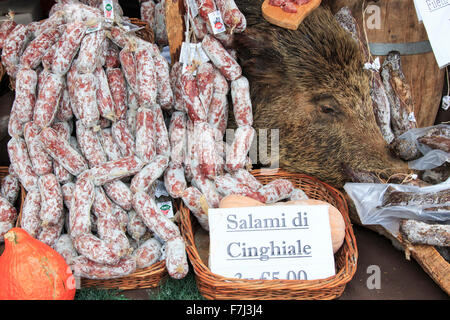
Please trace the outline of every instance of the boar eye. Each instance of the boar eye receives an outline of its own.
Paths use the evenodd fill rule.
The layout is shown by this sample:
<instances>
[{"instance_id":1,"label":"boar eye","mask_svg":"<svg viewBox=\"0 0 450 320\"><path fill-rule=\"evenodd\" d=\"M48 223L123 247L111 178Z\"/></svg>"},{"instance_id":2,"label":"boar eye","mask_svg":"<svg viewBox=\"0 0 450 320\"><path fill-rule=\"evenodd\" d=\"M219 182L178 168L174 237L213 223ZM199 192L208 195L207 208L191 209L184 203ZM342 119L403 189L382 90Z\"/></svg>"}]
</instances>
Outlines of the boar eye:
<instances>
[{"instance_id":1,"label":"boar eye","mask_svg":"<svg viewBox=\"0 0 450 320\"><path fill-rule=\"evenodd\" d=\"M335 112L335 107L330 105L321 105L320 108L321 112L322 112L326 114L330 114Z\"/></svg>"}]
</instances>

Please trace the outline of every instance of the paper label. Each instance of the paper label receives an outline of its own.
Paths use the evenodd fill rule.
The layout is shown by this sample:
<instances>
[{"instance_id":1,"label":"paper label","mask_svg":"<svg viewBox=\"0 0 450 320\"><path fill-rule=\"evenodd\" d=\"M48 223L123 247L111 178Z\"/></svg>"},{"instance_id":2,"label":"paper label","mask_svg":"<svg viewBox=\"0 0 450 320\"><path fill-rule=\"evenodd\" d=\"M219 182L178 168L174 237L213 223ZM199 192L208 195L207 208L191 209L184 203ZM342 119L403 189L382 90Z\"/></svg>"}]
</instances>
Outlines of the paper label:
<instances>
[{"instance_id":1,"label":"paper label","mask_svg":"<svg viewBox=\"0 0 450 320\"><path fill-rule=\"evenodd\" d=\"M171 201L162 201L160 202L156 201L157 204L161 212L168 218L172 218L174 217L173 206Z\"/></svg>"},{"instance_id":2,"label":"paper label","mask_svg":"<svg viewBox=\"0 0 450 320\"><path fill-rule=\"evenodd\" d=\"M275 279L308 280L326 278L335 275L335 268L328 211L328 206L324 205L311 206L303 205L293 206L268 206L240 208L217 208L208 210L210 234L210 268L212 272L226 277L248 279Z\"/></svg>"},{"instance_id":3,"label":"paper label","mask_svg":"<svg viewBox=\"0 0 450 320\"><path fill-rule=\"evenodd\" d=\"M444 96L442 100L442 109L444 110L448 110L450 106L450 96Z\"/></svg>"},{"instance_id":4,"label":"paper label","mask_svg":"<svg viewBox=\"0 0 450 320\"><path fill-rule=\"evenodd\" d=\"M204 51L200 43L189 43L183 42L181 48L179 62L183 64L182 71L183 74L188 71L195 75L197 66L198 66L205 62L209 62L209 58Z\"/></svg>"},{"instance_id":5,"label":"paper label","mask_svg":"<svg viewBox=\"0 0 450 320\"><path fill-rule=\"evenodd\" d=\"M103 10L105 19L110 22L114 20L114 5L112 0L103 0Z\"/></svg>"},{"instance_id":6,"label":"paper label","mask_svg":"<svg viewBox=\"0 0 450 320\"><path fill-rule=\"evenodd\" d=\"M207 14L213 31L213 35L221 33L226 31L226 28L219 10Z\"/></svg>"},{"instance_id":7,"label":"paper label","mask_svg":"<svg viewBox=\"0 0 450 320\"><path fill-rule=\"evenodd\" d=\"M87 28L85 33L87 34L92 33L98 31L102 28L102 26L101 22L99 22L94 25L90 26Z\"/></svg>"},{"instance_id":8,"label":"paper label","mask_svg":"<svg viewBox=\"0 0 450 320\"><path fill-rule=\"evenodd\" d=\"M450 41L448 41L448 30L450 30L450 0L429 0L415 1L415 5L423 21L430 42L437 62L439 67L442 68L450 64Z\"/></svg>"}]
</instances>

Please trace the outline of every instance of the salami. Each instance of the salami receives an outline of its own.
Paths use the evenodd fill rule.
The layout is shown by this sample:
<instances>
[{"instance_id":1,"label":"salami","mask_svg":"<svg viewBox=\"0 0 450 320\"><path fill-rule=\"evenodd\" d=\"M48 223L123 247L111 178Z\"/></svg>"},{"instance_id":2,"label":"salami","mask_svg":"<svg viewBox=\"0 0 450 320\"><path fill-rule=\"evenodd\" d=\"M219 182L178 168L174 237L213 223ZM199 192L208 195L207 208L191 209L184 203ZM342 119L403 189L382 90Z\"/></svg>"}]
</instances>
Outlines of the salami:
<instances>
[{"instance_id":1,"label":"salami","mask_svg":"<svg viewBox=\"0 0 450 320\"><path fill-rule=\"evenodd\" d=\"M23 204L21 220L21 227L29 233L32 237L37 238L40 231L41 225L40 213L41 207L41 196L39 190L32 190L26 194L25 199Z\"/></svg>"},{"instance_id":2,"label":"salami","mask_svg":"<svg viewBox=\"0 0 450 320\"><path fill-rule=\"evenodd\" d=\"M253 189L249 186L240 182L234 178L230 174L226 174L221 176L217 176L215 179L215 184L218 191L221 195L226 196L233 194L242 195L252 198L259 201L263 199L262 198L257 191Z\"/></svg>"},{"instance_id":3,"label":"salami","mask_svg":"<svg viewBox=\"0 0 450 320\"><path fill-rule=\"evenodd\" d=\"M147 163L151 161L156 154L156 139L155 124L156 120L154 109L144 108L141 107L137 112L136 119L136 155L140 158Z\"/></svg>"},{"instance_id":4,"label":"salami","mask_svg":"<svg viewBox=\"0 0 450 320\"><path fill-rule=\"evenodd\" d=\"M156 102L165 110L170 110L174 101L173 93L170 81L170 70L169 65L166 59L161 55L157 45L153 43L153 54L152 56L154 61L157 85L157 98Z\"/></svg>"},{"instance_id":5,"label":"salami","mask_svg":"<svg viewBox=\"0 0 450 320\"><path fill-rule=\"evenodd\" d=\"M208 34L203 38L202 43L202 47L205 52L215 66L219 69L222 74L227 80L232 81L238 79L242 74L242 70L239 64L234 59L227 51L220 42L211 35Z\"/></svg>"},{"instance_id":6,"label":"salami","mask_svg":"<svg viewBox=\"0 0 450 320\"><path fill-rule=\"evenodd\" d=\"M76 257L78 257L78 253L76 251L74 247L71 239L69 235L67 234L62 234L57 240L54 246L55 251L57 251L64 259L69 266L71 266L75 260Z\"/></svg>"},{"instance_id":7,"label":"salami","mask_svg":"<svg viewBox=\"0 0 450 320\"><path fill-rule=\"evenodd\" d=\"M256 191L260 189L263 186L261 182L256 179L255 176L245 169L239 169L234 172L232 176L240 183L249 186L252 190Z\"/></svg>"},{"instance_id":8,"label":"salami","mask_svg":"<svg viewBox=\"0 0 450 320\"><path fill-rule=\"evenodd\" d=\"M82 40L80 46L78 54L76 68L79 73L94 73L95 69L101 66L100 59L101 53L102 55L103 44L106 38L106 34L104 30L99 30L85 35Z\"/></svg>"},{"instance_id":9,"label":"salami","mask_svg":"<svg viewBox=\"0 0 450 320\"><path fill-rule=\"evenodd\" d=\"M170 144L168 131L166 125L162 109L159 105L155 105L151 108L154 112L155 119L155 127L154 125L155 133L155 143L156 145L155 150L156 154L160 155L164 155L169 157L171 153L171 148Z\"/></svg>"},{"instance_id":10,"label":"salami","mask_svg":"<svg viewBox=\"0 0 450 320\"><path fill-rule=\"evenodd\" d=\"M75 71L73 78L74 101L73 101L76 105L75 109L77 110L78 117L86 127L91 128L97 126L99 121L100 115L99 109L97 103L97 96L98 80L94 73L90 73L82 74Z\"/></svg>"},{"instance_id":11,"label":"salami","mask_svg":"<svg viewBox=\"0 0 450 320\"><path fill-rule=\"evenodd\" d=\"M120 259L116 264L112 265L108 265L94 262L83 256L78 256L74 261L71 267L72 267L74 276L76 276L91 279L110 279L123 277L132 273L136 270L136 260L132 257L128 257Z\"/></svg>"},{"instance_id":12,"label":"salami","mask_svg":"<svg viewBox=\"0 0 450 320\"><path fill-rule=\"evenodd\" d=\"M111 69L107 69L106 73L107 75L109 85L112 97L115 104L115 117L120 120L124 119L126 115L127 105L127 92L125 78L121 69L119 68L115 68Z\"/></svg>"},{"instance_id":13,"label":"salami","mask_svg":"<svg viewBox=\"0 0 450 320\"><path fill-rule=\"evenodd\" d=\"M54 60L52 66L52 72L56 74L63 75L67 73L78 50L87 28L85 24L79 21L67 23L65 31L57 43L54 56Z\"/></svg>"},{"instance_id":14,"label":"salami","mask_svg":"<svg viewBox=\"0 0 450 320\"><path fill-rule=\"evenodd\" d=\"M10 19L11 20L4 21L0 26L0 48L2 48L8 35L12 32L17 25L17 24L14 20Z\"/></svg>"},{"instance_id":15,"label":"salami","mask_svg":"<svg viewBox=\"0 0 450 320\"><path fill-rule=\"evenodd\" d=\"M80 148L82 151L85 158L88 162L89 166L92 167L99 165L107 161L107 157L103 149L98 136L96 132L92 128L88 128L84 126L81 120L76 121L76 134Z\"/></svg>"},{"instance_id":16,"label":"salami","mask_svg":"<svg viewBox=\"0 0 450 320\"><path fill-rule=\"evenodd\" d=\"M160 2L155 5L155 24L156 22L155 31L155 38L158 45L167 45L168 43L168 37L166 27L166 21L165 0L161 0Z\"/></svg>"},{"instance_id":17,"label":"salami","mask_svg":"<svg viewBox=\"0 0 450 320\"><path fill-rule=\"evenodd\" d=\"M97 186L103 185L114 180L119 179L137 174L142 168L144 164L140 159L134 156L129 156L113 161L109 161L102 164L94 167L88 170L85 174L92 178L93 183Z\"/></svg>"},{"instance_id":18,"label":"salami","mask_svg":"<svg viewBox=\"0 0 450 320\"><path fill-rule=\"evenodd\" d=\"M13 205L11 205L7 199L3 197L0 197L0 221L4 222L11 221L9 222L14 222L17 217L17 211Z\"/></svg>"},{"instance_id":19,"label":"salami","mask_svg":"<svg viewBox=\"0 0 450 320\"><path fill-rule=\"evenodd\" d=\"M41 206L40 217L42 221L42 225L55 224L61 219L63 212L63 199L61 189L58 180L54 174L47 174L40 177L38 181L38 184L41 196Z\"/></svg>"},{"instance_id":20,"label":"salami","mask_svg":"<svg viewBox=\"0 0 450 320\"><path fill-rule=\"evenodd\" d=\"M140 192L138 191L147 192L151 186L158 178L162 176L167 167L169 163L169 160L167 156L157 155L151 162L146 165L132 178L130 188L133 193Z\"/></svg>"},{"instance_id":21,"label":"salami","mask_svg":"<svg viewBox=\"0 0 450 320\"><path fill-rule=\"evenodd\" d=\"M35 70L30 69L26 68L20 68L17 73L16 78L14 110L18 116L19 114L19 120L23 123L25 123L32 120L34 108L36 101L37 74Z\"/></svg>"},{"instance_id":22,"label":"salami","mask_svg":"<svg viewBox=\"0 0 450 320\"><path fill-rule=\"evenodd\" d=\"M155 233L158 237L164 241L167 241L180 235L179 228L169 219L161 213L155 201L151 196L144 192L139 191L133 195L133 207L136 212L141 218L149 229Z\"/></svg>"},{"instance_id":23,"label":"salami","mask_svg":"<svg viewBox=\"0 0 450 320\"><path fill-rule=\"evenodd\" d=\"M128 211L132 208L132 193L129 187L125 183L120 180L115 180L104 184L103 187L109 198L125 210Z\"/></svg>"},{"instance_id":24,"label":"salami","mask_svg":"<svg viewBox=\"0 0 450 320\"><path fill-rule=\"evenodd\" d=\"M119 220L111 212L100 212L97 218L97 232L101 240L105 240L111 243L114 247L113 251L118 253L118 257L123 257L130 253L130 244L127 237L125 233L121 228L119 224Z\"/></svg>"},{"instance_id":25,"label":"salami","mask_svg":"<svg viewBox=\"0 0 450 320\"><path fill-rule=\"evenodd\" d=\"M71 206L69 212L69 218L70 234L72 239L80 235L85 234L89 234L91 231L91 220L90 216L91 208L93 204L95 196L95 189L94 185L91 180L87 179L78 179L75 185L72 197Z\"/></svg>"},{"instance_id":26,"label":"salami","mask_svg":"<svg viewBox=\"0 0 450 320\"><path fill-rule=\"evenodd\" d=\"M194 122L203 122L207 120L207 115L206 110L201 101L199 96L199 92L196 80L194 76L190 72L186 72L181 75L180 82L182 96L187 114L190 120Z\"/></svg>"},{"instance_id":27,"label":"salami","mask_svg":"<svg viewBox=\"0 0 450 320\"><path fill-rule=\"evenodd\" d=\"M207 113L209 112L211 101L213 97L214 87L215 73L215 69L211 63L207 62L202 64L198 67L196 76L197 84L199 92L199 97Z\"/></svg>"},{"instance_id":28,"label":"salami","mask_svg":"<svg viewBox=\"0 0 450 320\"><path fill-rule=\"evenodd\" d=\"M42 130L39 136L41 142L48 154L74 176L78 176L82 172L88 168L87 163L83 156L75 150L65 138L66 137L61 137L55 129L47 127Z\"/></svg>"},{"instance_id":29,"label":"salami","mask_svg":"<svg viewBox=\"0 0 450 320\"><path fill-rule=\"evenodd\" d=\"M152 55L152 51L153 49L149 44L147 45L140 44L135 52L135 56L136 62L139 67L137 71L138 100L141 107L150 107L157 103L157 88L156 75L155 64Z\"/></svg>"},{"instance_id":30,"label":"salami","mask_svg":"<svg viewBox=\"0 0 450 320\"><path fill-rule=\"evenodd\" d=\"M75 189L75 183L71 182L69 182L62 185L61 186L61 190L63 198L63 202L65 206L69 211L71 207L71 202L73 197L73 193Z\"/></svg>"},{"instance_id":31,"label":"salami","mask_svg":"<svg viewBox=\"0 0 450 320\"><path fill-rule=\"evenodd\" d=\"M43 224L37 237L38 240L44 243L53 248L55 245L57 240L61 234L63 229L64 223L64 215L62 215L59 221L55 224Z\"/></svg>"},{"instance_id":32,"label":"salami","mask_svg":"<svg viewBox=\"0 0 450 320\"><path fill-rule=\"evenodd\" d=\"M39 136L41 130L32 120L24 125L24 138L28 148L29 155L32 165L33 170L36 174L40 176L54 172L53 171L53 166L52 159L47 153L44 149L40 141Z\"/></svg>"},{"instance_id":33,"label":"salami","mask_svg":"<svg viewBox=\"0 0 450 320\"><path fill-rule=\"evenodd\" d=\"M289 200L292 201L301 200L305 200L309 199L309 198L303 190L298 188L295 188L291 193L289 197Z\"/></svg>"},{"instance_id":34,"label":"salami","mask_svg":"<svg viewBox=\"0 0 450 320\"><path fill-rule=\"evenodd\" d=\"M122 157L121 152L119 147L116 143L113 137L111 128L105 128L100 131L99 132L99 138L103 149L106 154L107 158L109 161L113 160L117 160L121 158Z\"/></svg>"},{"instance_id":35,"label":"salami","mask_svg":"<svg viewBox=\"0 0 450 320\"><path fill-rule=\"evenodd\" d=\"M104 60L105 60L104 66L108 69L117 68L120 66L120 60L119 55L120 51L117 45L112 42L111 40L107 39L106 38L107 48L105 54Z\"/></svg>"},{"instance_id":36,"label":"salami","mask_svg":"<svg viewBox=\"0 0 450 320\"><path fill-rule=\"evenodd\" d=\"M217 10L216 3L215 5L215 0L195 0L196 3L199 11L199 15L206 21L209 21L209 14Z\"/></svg>"},{"instance_id":37,"label":"salami","mask_svg":"<svg viewBox=\"0 0 450 320\"><path fill-rule=\"evenodd\" d=\"M54 45L57 41L61 35L61 29L56 24L46 29L30 42L20 58L20 64L24 67L35 69L41 62L42 58L48 49Z\"/></svg>"},{"instance_id":38,"label":"salami","mask_svg":"<svg viewBox=\"0 0 450 320\"><path fill-rule=\"evenodd\" d=\"M119 252L117 252L118 248L115 246L114 242L102 240L91 233L84 233L78 235L75 237L72 236L74 246L78 253L86 257L90 260L98 263L103 264L113 265L119 263L120 257Z\"/></svg>"},{"instance_id":39,"label":"salami","mask_svg":"<svg viewBox=\"0 0 450 320\"><path fill-rule=\"evenodd\" d=\"M65 84L64 79L62 76L52 73L48 73L45 78L45 81L39 86L39 90L37 98L34 109L33 122L34 120L35 124L42 128L50 126L55 118L57 112L58 106Z\"/></svg>"},{"instance_id":40,"label":"salami","mask_svg":"<svg viewBox=\"0 0 450 320\"><path fill-rule=\"evenodd\" d=\"M20 56L27 45L31 35L31 31L25 25L21 24L17 24L14 28L8 35L5 40L3 45L1 58L2 62L6 69L9 76L15 78L15 77L20 60Z\"/></svg>"},{"instance_id":41,"label":"salami","mask_svg":"<svg viewBox=\"0 0 450 320\"><path fill-rule=\"evenodd\" d=\"M192 180L191 179L191 184L200 190L201 192L205 197L207 201L209 207L216 208L218 207L221 197L216 188L214 181L211 180L202 176L195 176L195 174Z\"/></svg>"},{"instance_id":42,"label":"salami","mask_svg":"<svg viewBox=\"0 0 450 320\"><path fill-rule=\"evenodd\" d=\"M119 120L112 125L111 130L112 136L115 142L119 148L121 152L122 156L126 157L134 155L136 153L137 155L136 144L134 138L129 129L125 120Z\"/></svg>"},{"instance_id":43,"label":"salami","mask_svg":"<svg viewBox=\"0 0 450 320\"><path fill-rule=\"evenodd\" d=\"M147 231L147 227L146 226L139 215L133 210L128 211L129 220L127 226L127 231L128 233L134 240L139 241L144 236Z\"/></svg>"},{"instance_id":44,"label":"salami","mask_svg":"<svg viewBox=\"0 0 450 320\"><path fill-rule=\"evenodd\" d=\"M7 147L9 158L11 162L14 166L14 170L18 176L21 185L25 188L27 192L37 188L38 175L33 171L31 161L29 157L27 148L26 143L24 139L19 137L12 137L8 142Z\"/></svg>"},{"instance_id":45,"label":"salami","mask_svg":"<svg viewBox=\"0 0 450 320\"><path fill-rule=\"evenodd\" d=\"M289 198L292 193L294 189L292 182L286 179L277 179L270 182L262 187L258 191L261 197L261 202L268 203L273 203Z\"/></svg>"},{"instance_id":46,"label":"salami","mask_svg":"<svg viewBox=\"0 0 450 320\"><path fill-rule=\"evenodd\" d=\"M236 123L239 126L252 126L253 120L252 105L250 95L250 87L247 78L241 76L241 77L231 82L231 94L233 106L233 110Z\"/></svg>"},{"instance_id":47,"label":"salami","mask_svg":"<svg viewBox=\"0 0 450 320\"><path fill-rule=\"evenodd\" d=\"M14 137L22 137L23 135L24 127L23 129L23 124L19 116L15 110L15 102L14 100L9 117L8 124L8 132L9 136Z\"/></svg>"},{"instance_id":48,"label":"salami","mask_svg":"<svg viewBox=\"0 0 450 320\"><path fill-rule=\"evenodd\" d=\"M164 184L167 191L171 197L175 199L181 197L183 192L187 187L187 183L185 178L183 165L180 163L170 163L164 173Z\"/></svg>"},{"instance_id":49,"label":"salami","mask_svg":"<svg viewBox=\"0 0 450 320\"><path fill-rule=\"evenodd\" d=\"M7 199L10 204L14 205L17 199L20 192L20 184L18 178L11 174L7 174L2 180L1 182L0 189L0 195L6 199Z\"/></svg>"},{"instance_id":50,"label":"salami","mask_svg":"<svg viewBox=\"0 0 450 320\"><path fill-rule=\"evenodd\" d=\"M187 138L186 119L186 114L183 112L177 111L171 114L171 119L169 125L169 134L170 146L171 150L170 161L175 164L182 164L184 161L186 149Z\"/></svg>"},{"instance_id":51,"label":"salami","mask_svg":"<svg viewBox=\"0 0 450 320\"><path fill-rule=\"evenodd\" d=\"M236 4L234 0L215 0L216 5L222 16L224 22L226 26L230 28L232 33L240 33L245 31L247 23L244 15L239 9Z\"/></svg>"},{"instance_id":52,"label":"salami","mask_svg":"<svg viewBox=\"0 0 450 320\"><path fill-rule=\"evenodd\" d=\"M133 256L134 256L136 260L137 268L145 268L150 266L157 262L161 256L161 247L162 247L160 242L154 238L150 238L143 243L133 252Z\"/></svg>"},{"instance_id":53,"label":"salami","mask_svg":"<svg viewBox=\"0 0 450 320\"><path fill-rule=\"evenodd\" d=\"M64 184L73 180L73 175L61 164L56 160L54 160L53 163L53 170L58 180L61 184ZM70 141L71 132L71 128L69 124L69 122L58 122L53 124L52 128L58 133L60 137L66 139L66 141Z\"/></svg>"},{"instance_id":54,"label":"salami","mask_svg":"<svg viewBox=\"0 0 450 320\"><path fill-rule=\"evenodd\" d=\"M60 100L58 109L56 115L56 119L59 121L63 122L72 120L73 116L73 111L72 109L70 95L67 86L67 84L65 84L62 92Z\"/></svg>"},{"instance_id":55,"label":"salami","mask_svg":"<svg viewBox=\"0 0 450 320\"><path fill-rule=\"evenodd\" d=\"M109 85L108 77L105 71L102 67L98 67L94 73L97 79L98 84L96 94L97 100L97 104L100 115L104 118L113 121L116 119L116 115L115 104Z\"/></svg>"},{"instance_id":56,"label":"salami","mask_svg":"<svg viewBox=\"0 0 450 320\"><path fill-rule=\"evenodd\" d=\"M170 72L170 80L172 89L174 96L174 109L178 111L184 111L185 107L184 106L184 101L182 95L181 85L180 82L182 67L182 66L178 61L173 64L173 65Z\"/></svg>"},{"instance_id":57,"label":"salami","mask_svg":"<svg viewBox=\"0 0 450 320\"><path fill-rule=\"evenodd\" d=\"M141 2L140 6L140 10L141 20L142 20L148 23L150 28L153 30L155 30L156 23L155 18L155 8L156 4L153 0L149 0L147 1Z\"/></svg>"},{"instance_id":58,"label":"salami","mask_svg":"<svg viewBox=\"0 0 450 320\"><path fill-rule=\"evenodd\" d=\"M131 43L129 43L120 51L119 55L122 71L128 84L131 88L133 92L138 93L137 84L137 67L135 58L131 47Z\"/></svg>"},{"instance_id":59,"label":"salami","mask_svg":"<svg viewBox=\"0 0 450 320\"><path fill-rule=\"evenodd\" d=\"M209 231L209 225L208 214L202 206L202 201L206 201L205 197L202 194L196 187L190 186L183 191L181 197L184 204L189 208L191 212L196 218L203 229Z\"/></svg>"},{"instance_id":60,"label":"salami","mask_svg":"<svg viewBox=\"0 0 450 320\"><path fill-rule=\"evenodd\" d=\"M248 126L241 126L236 129L234 139L226 155L226 167L230 173L231 172L244 168L246 161L248 153L252 144L255 133L254 127Z\"/></svg>"},{"instance_id":61,"label":"salami","mask_svg":"<svg viewBox=\"0 0 450 320\"><path fill-rule=\"evenodd\" d=\"M167 240L166 247L166 267L169 274L172 278L176 279L180 279L184 278L187 274L189 270L185 245L184 239L180 236Z\"/></svg>"}]
</instances>

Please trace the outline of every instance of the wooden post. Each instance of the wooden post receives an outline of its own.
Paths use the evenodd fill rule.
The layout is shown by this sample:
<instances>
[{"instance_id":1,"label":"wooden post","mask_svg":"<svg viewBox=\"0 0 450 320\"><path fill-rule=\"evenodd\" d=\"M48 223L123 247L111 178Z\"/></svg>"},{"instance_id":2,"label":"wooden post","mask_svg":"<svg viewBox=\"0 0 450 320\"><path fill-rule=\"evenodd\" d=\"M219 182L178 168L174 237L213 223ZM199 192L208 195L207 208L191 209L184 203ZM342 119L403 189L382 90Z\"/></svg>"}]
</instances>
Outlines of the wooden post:
<instances>
[{"instance_id":1,"label":"wooden post","mask_svg":"<svg viewBox=\"0 0 450 320\"><path fill-rule=\"evenodd\" d=\"M185 10L182 0L166 0L166 6L165 10L166 14L166 26L171 58L171 64L179 60L179 57L184 35L184 20L183 18Z\"/></svg>"}]
</instances>

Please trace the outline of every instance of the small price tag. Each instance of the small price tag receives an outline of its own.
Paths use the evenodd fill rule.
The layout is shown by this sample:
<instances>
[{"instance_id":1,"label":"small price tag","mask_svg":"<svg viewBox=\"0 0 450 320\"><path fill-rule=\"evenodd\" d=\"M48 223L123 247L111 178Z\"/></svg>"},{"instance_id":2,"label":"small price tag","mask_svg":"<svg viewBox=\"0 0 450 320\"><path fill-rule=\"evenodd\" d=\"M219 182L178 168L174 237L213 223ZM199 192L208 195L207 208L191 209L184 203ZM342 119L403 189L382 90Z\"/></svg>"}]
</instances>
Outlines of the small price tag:
<instances>
[{"instance_id":1,"label":"small price tag","mask_svg":"<svg viewBox=\"0 0 450 320\"><path fill-rule=\"evenodd\" d=\"M98 31L102 28L102 26L101 22L97 22L97 23L88 27L86 31L86 34L92 33Z\"/></svg>"},{"instance_id":2,"label":"small price tag","mask_svg":"<svg viewBox=\"0 0 450 320\"><path fill-rule=\"evenodd\" d=\"M114 5L112 0L103 0L103 9L105 20L112 22L114 19Z\"/></svg>"},{"instance_id":3,"label":"small price tag","mask_svg":"<svg viewBox=\"0 0 450 320\"><path fill-rule=\"evenodd\" d=\"M201 43L189 43L183 42L181 48L179 62L183 64L182 73L189 71L196 75L196 66L197 66L205 62L209 61L209 57L206 54L202 48Z\"/></svg>"},{"instance_id":4,"label":"small price tag","mask_svg":"<svg viewBox=\"0 0 450 320\"><path fill-rule=\"evenodd\" d=\"M442 109L444 110L448 110L450 106L450 96L444 96L442 100Z\"/></svg>"},{"instance_id":5,"label":"small price tag","mask_svg":"<svg viewBox=\"0 0 450 320\"><path fill-rule=\"evenodd\" d=\"M171 201L165 201L159 202L157 201L156 203L163 214L168 218L173 218L174 216L173 210L173 206Z\"/></svg>"},{"instance_id":6,"label":"small price tag","mask_svg":"<svg viewBox=\"0 0 450 320\"><path fill-rule=\"evenodd\" d=\"M217 34L221 33L226 31L225 25L222 18L220 11L217 10L208 14L208 16L213 32L214 35Z\"/></svg>"}]
</instances>

